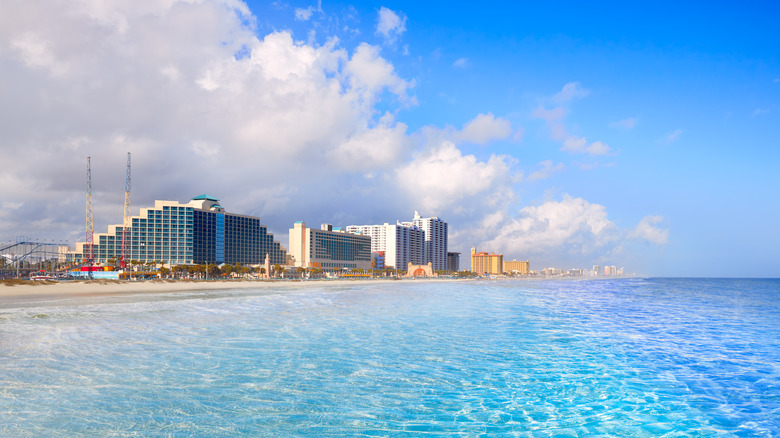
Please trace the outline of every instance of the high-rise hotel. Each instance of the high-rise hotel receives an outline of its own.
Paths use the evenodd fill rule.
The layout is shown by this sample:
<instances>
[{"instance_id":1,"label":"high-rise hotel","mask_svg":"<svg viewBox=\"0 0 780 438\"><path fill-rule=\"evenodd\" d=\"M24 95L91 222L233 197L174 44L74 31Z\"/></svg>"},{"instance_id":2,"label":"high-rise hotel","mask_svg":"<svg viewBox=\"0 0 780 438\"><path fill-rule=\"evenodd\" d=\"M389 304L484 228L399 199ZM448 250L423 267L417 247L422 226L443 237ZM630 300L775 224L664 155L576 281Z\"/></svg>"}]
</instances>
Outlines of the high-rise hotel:
<instances>
[{"instance_id":1,"label":"high-rise hotel","mask_svg":"<svg viewBox=\"0 0 780 438\"><path fill-rule=\"evenodd\" d=\"M346 227L346 232L371 237L371 252L384 252L384 265L389 268L405 269L409 263L416 265L424 265L425 247L425 234L421 229L415 226L409 226L398 223L394 225L386 223L382 225L352 225Z\"/></svg>"},{"instance_id":2,"label":"high-rise hotel","mask_svg":"<svg viewBox=\"0 0 780 438\"><path fill-rule=\"evenodd\" d=\"M184 205L174 201L155 201L155 207L141 209L139 216L131 217L131 227L125 231L123 225L110 225L107 233L96 233L93 239L94 263L107 263L119 260L121 256L123 232L129 233L129 244L128 259L147 263L156 262L173 265L178 264L194 264L221 263L252 265L264 263L267 254L271 264L285 264L286 252L256 217L227 213L217 199L202 194ZM84 242L78 242L75 251L66 253L66 260L79 263L84 257Z\"/></svg>"},{"instance_id":3,"label":"high-rise hotel","mask_svg":"<svg viewBox=\"0 0 780 438\"><path fill-rule=\"evenodd\" d=\"M409 222L402 222L391 225L386 223L382 225L352 225L346 227L347 232L357 234L371 236L372 240L371 250L375 252L385 252L385 266L405 270L409 263L417 265L423 265L430 262L434 271L448 269L448 224L437 217L423 218L416 211L413 220Z\"/></svg>"}]
</instances>

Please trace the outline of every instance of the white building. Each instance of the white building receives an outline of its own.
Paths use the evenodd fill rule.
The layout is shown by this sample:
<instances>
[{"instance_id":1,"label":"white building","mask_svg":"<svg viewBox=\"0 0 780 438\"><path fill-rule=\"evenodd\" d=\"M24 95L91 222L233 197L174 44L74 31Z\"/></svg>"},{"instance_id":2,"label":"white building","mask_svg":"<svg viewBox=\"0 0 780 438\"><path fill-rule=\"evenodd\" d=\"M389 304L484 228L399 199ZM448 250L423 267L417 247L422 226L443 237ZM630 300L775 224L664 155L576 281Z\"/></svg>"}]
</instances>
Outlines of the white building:
<instances>
[{"instance_id":1,"label":"white building","mask_svg":"<svg viewBox=\"0 0 780 438\"><path fill-rule=\"evenodd\" d=\"M371 237L371 252L384 252L384 267L398 269L406 269L409 263L417 265L424 264L424 232L418 227L399 224L393 225L386 223L382 225L352 225L346 227L347 232Z\"/></svg>"},{"instance_id":2,"label":"white building","mask_svg":"<svg viewBox=\"0 0 780 438\"><path fill-rule=\"evenodd\" d=\"M414 218L411 222L402 223L403 225L419 227L425 234L424 253L424 263L432 263L433 271L448 270L448 227L447 223L437 217L422 218L416 210Z\"/></svg>"},{"instance_id":3,"label":"white building","mask_svg":"<svg viewBox=\"0 0 780 438\"><path fill-rule=\"evenodd\" d=\"M414 218L411 222L403 222L392 225L386 223L382 225L355 225L346 227L348 232L372 237L372 251L381 251L385 253L385 265L394 267L398 269L406 269L409 263L416 265L424 265L431 262L434 271L448 270L448 228L447 223L437 217L423 218L416 211Z\"/></svg>"},{"instance_id":4,"label":"white building","mask_svg":"<svg viewBox=\"0 0 780 438\"><path fill-rule=\"evenodd\" d=\"M328 224L323 224L320 229L307 228L305 222L299 220L289 231L289 239L290 253L294 259L295 267L312 268L318 268L329 271L339 268L343 270L360 269L367 271L371 269L371 237L347 233L342 228L335 228Z\"/></svg>"}]
</instances>

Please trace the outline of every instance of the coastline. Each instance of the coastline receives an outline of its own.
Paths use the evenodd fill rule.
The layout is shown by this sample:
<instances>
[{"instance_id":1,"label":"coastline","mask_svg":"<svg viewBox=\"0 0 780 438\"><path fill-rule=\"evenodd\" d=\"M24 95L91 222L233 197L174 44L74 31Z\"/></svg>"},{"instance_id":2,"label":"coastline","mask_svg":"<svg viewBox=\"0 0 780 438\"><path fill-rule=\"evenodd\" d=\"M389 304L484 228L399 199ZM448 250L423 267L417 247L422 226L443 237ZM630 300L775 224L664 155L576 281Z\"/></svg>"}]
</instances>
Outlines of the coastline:
<instances>
[{"instance_id":1,"label":"coastline","mask_svg":"<svg viewBox=\"0 0 780 438\"><path fill-rule=\"evenodd\" d=\"M0 300L10 299L14 300L30 298L32 299L50 297L91 297L117 295L125 295L214 290L259 288L264 289L281 289L305 286L311 286L324 287L328 285L341 285L358 283L373 284L402 282L465 281L461 279L416 278L399 280L383 279L377 279L355 280L351 279L335 280L201 280L163 280L125 281L107 280L48 282L21 284L6 284L0 283Z\"/></svg>"},{"instance_id":2,"label":"coastline","mask_svg":"<svg viewBox=\"0 0 780 438\"><path fill-rule=\"evenodd\" d=\"M250 280L245 279L195 280L162 280L158 279L138 281L114 280L79 280L54 282L48 281L34 282L27 280L15 283L0 282L0 301L15 301L29 299L113 296L213 290L242 289L275 289L280 290L305 287L324 287L362 284L369 285L402 282L457 282L514 281L582 281L606 279L606 277L587 278L505 277L485 279L481 278L435 278L418 277L414 278L391 279L385 278L357 279L348 278L340 279L310 279L302 280L294 279L286 280L272 279Z\"/></svg>"}]
</instances>

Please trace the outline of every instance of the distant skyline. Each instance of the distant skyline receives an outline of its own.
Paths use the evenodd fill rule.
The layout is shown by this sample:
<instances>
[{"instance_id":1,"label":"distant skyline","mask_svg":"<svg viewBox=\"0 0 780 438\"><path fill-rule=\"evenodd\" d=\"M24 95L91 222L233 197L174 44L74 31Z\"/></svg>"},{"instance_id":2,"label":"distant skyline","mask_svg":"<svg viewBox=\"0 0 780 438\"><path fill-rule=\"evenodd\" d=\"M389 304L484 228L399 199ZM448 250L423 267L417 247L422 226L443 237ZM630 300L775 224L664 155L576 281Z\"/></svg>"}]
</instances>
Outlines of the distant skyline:
<instances>
[{"instance_id":1,"label":"distant skyline","mask_svg":"<svg viewBox=\"0 0 780 438\"><path fill-rule=\"evenodd\" d=\"M85 1L0 2L0 243L22 236L80 242L84 237L87 155L92 157L95 233L121 222L126 152L133 153L132 214L160 199L184 202L204 192L219 199L228 212L258 216L283 245L294 220L343 226L407 220L416 209L424 217L439 216L449 224L449 250L467 254L472 246L512 259L530 260L532 269L618 265L628 273L665 276L780 277L780 176L780 75L777 3L700 2L635 5L618 2L535 4L499 2L489 4L397 1L371 4L342 2L134 1Z\"/></svg>"}]
</instances>

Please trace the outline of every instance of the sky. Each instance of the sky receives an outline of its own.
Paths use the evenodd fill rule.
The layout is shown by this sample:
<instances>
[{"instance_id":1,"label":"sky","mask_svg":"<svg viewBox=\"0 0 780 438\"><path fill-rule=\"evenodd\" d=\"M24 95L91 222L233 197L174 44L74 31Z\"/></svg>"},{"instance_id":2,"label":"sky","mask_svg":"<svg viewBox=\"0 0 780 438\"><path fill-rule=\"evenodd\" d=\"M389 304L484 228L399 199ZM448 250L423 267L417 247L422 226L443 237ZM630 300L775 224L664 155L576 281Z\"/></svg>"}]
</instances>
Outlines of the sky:
<instances>
[{"instance_id":1,"label":"sky","mask_svg":"<svg viewBox=\"0 0 780 438\"><path fill-rule=\"evenodd\" d=\"M203 193L217 198L228 212L258 216L285 247L288 229L298 220L344 226L410 221L415 212L449 222L449 250L461 252L465 268L470 248L503 254L505 260L530 260L532 269L617 265L629 273L660 276L780 277L780 176L780 78L778 4L771 2L597 2L378 2L309 2L214 0L58 0L32 2L11 0L0 3L0 243L24 238L73 243L84 240L87 156L91 157L95 233L122 222L127 152L132 154L132 214L160 199L184 202Z\"/></svg>"}]
</instances>

